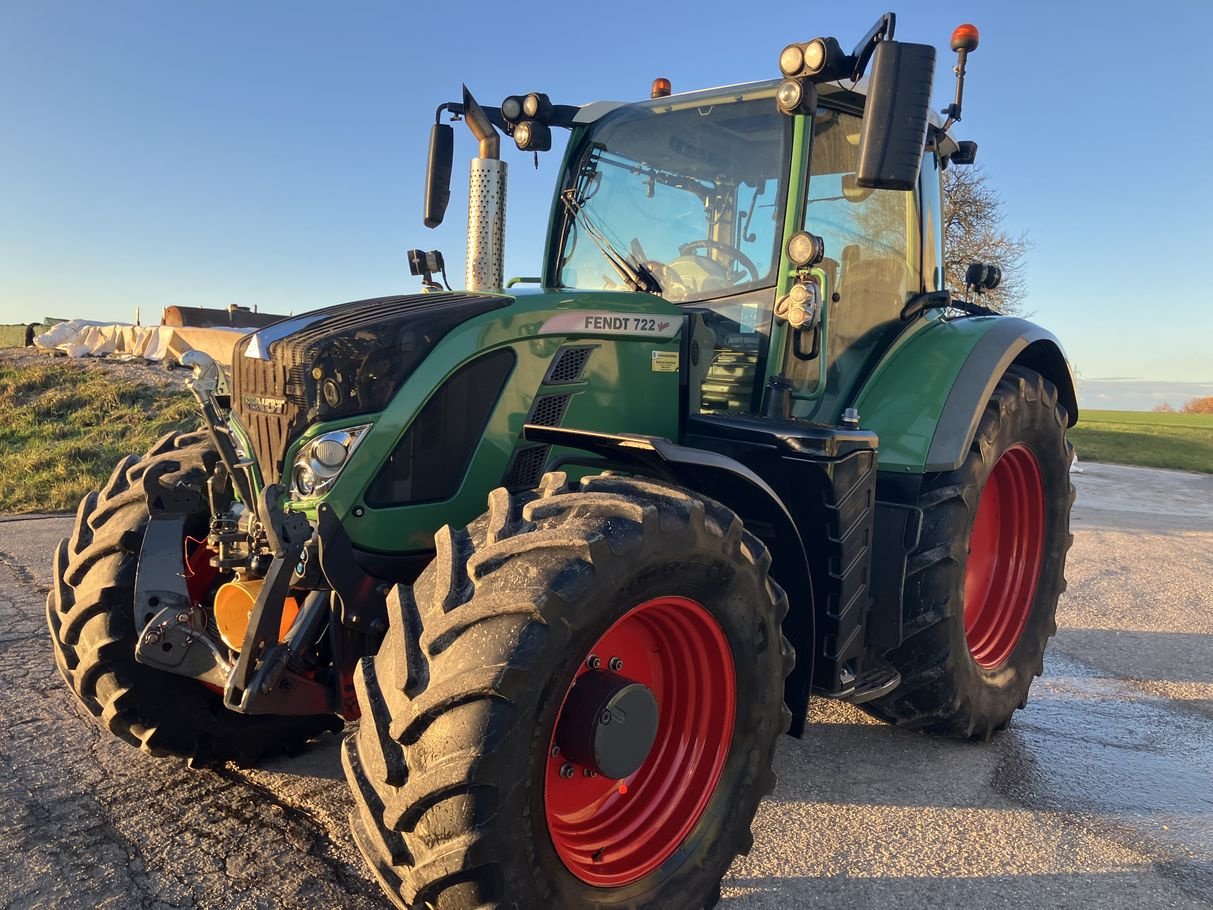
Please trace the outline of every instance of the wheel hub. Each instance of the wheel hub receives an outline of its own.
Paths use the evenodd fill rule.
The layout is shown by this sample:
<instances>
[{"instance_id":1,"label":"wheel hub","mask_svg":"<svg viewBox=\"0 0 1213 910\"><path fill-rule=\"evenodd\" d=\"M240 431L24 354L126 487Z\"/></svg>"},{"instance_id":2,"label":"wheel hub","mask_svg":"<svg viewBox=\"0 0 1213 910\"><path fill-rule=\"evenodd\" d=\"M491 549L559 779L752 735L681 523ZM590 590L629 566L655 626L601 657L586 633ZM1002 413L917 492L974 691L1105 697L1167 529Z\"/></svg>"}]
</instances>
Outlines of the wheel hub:
<instances>
[{"instance_id":1,"label":"wheel hub","mask_svg":"<svg viewBox=\"0 0 1213 910\"><path fill-rule=\"evenodd\" d=\"M658 706L653 692L646 686L607 670L596 670L580 676L569 693L556 734L556 743L565 757L609 779L622 779L637 771L648 756L657 734Z\"/></svg>"},{"instance_id":2,"label":"wheel hub","mask_svg":"<svg viewBox=\"0 0 1213 910\"><path fill-rule=\"evenodd\" d=\"M688 597L660 596L631 608L592 643L563 698L552 734L543 772L544 814L552 844L567 869L583 882L599 888L620 887L640 879L671 858L699 822L717 786L730 752L737 702L735 665L723 628L705 607Z\"/></svg>"}]
</instances>

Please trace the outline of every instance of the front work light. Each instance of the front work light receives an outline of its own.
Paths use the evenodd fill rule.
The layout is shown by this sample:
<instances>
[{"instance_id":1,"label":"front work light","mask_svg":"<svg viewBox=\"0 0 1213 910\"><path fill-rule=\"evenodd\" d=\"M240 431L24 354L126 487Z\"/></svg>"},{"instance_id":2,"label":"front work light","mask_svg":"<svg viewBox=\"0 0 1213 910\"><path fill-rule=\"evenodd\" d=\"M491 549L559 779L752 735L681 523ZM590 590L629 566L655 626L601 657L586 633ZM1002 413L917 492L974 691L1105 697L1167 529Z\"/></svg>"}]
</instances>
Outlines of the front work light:
<instances>
[{"instance_id":1,"label":"front work light","mask_svg":"<svg viewBox=\"0 0 1213 910\"><path fill-rule=\"evenodd\" d=\"M805 231L800 231L795 233L788 239L786 249L788 258L796 268L812 267L821 261L824 256L824 242L821 237Z\"/></svg>"},{"instance_id":2,"label":"front work light","mask_svg":"<svg viewBox=\"0 0 1213 910\"><path fill-rule=\"evenodd\" d=\"M809 42L804 46L803 59L804 75L814 75L820 72L826 64L827 58L827 48L823 39L818 38Z\"/></svg>"},{"instance_id":3,"label":"front work light","mask_svg":"<svg viewBox=\"0 0 1213 910\"><path fill-rule=\"evenodd\" d=\"M523 99L515 94L507 97L502 101L500 109L502 116L505 120L511 123L516 123L521 120L523 113Z\"/></svg>"},{"instance_id":4,"label":"front work light","mask_svg":"<svg viewBox=\"0 0 1213 910\"><path fill-rule=\"evenodd\" d=\"M805 59L804 54L804 48L798 44L789 44L781 53L779 60L779 67L785 77L794 77L800 75L804 68Z\"/></svg>"},{"instance_id":5,"label":"front work light","mask_svg":"<svg viewBox=\"0 0 1213 910\"><path fill-rule=\"evenodd\" d=\"M776 100L779 110L786 115L813 113L816 108L817 93L815 85L801 78L787 78L782 81L776 90Z\"/></svg>"},{"instance_id":6,"label":"front work light","mask_svg":"<svg viewBox=\"0 0 1213 910\"><path fill-rule=\"evenodd\" d=\"M807 77L816 82L832 81L850 76L855 63L854 58L843 52L837 40L831 37L819 37L804 43L796 43L786 46L780 54L779 62L780 70L785 77Z\"/></svg>"},{"instance_id":7,"label":"front work light","mask_svg":"<svg viewBox=\"0 0 1213 910\"><path fill-rule=\"evenodd\" d=\"M552 103L546 94L532 92L525 96L522 103L522 111L527 118L546 122L552 116Z\"/></svg>"},{"instance_id":8,"label":"front work light","mask_svg":"<svg viewBox=\"0 0 1213 910\"><path fill-rule=\"evenodd\" d=\"M528 120L520 123L514 128L513 137L518 149L522 151L548 151L551 147L551 131L549 127L537 121Z\"/></svg>"}]
</instances>

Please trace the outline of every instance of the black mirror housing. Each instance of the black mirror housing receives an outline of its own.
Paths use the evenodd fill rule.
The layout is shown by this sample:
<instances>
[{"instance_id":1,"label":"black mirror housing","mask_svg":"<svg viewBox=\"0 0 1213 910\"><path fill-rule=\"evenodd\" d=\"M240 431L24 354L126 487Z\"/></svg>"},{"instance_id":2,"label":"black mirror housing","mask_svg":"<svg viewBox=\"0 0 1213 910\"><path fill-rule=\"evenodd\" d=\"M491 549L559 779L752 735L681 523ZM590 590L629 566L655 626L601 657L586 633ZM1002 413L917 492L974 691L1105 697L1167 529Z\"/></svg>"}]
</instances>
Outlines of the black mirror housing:
<instances>
[{"instance_id":1,"label":"black mirror housing","mask_svg":"<svg viewBox=\"0 0 1213 910\"><path fill-rule=\"evenodd\" d=\"M856 183L861 187L875 189L912 190L917 183L925 142L935 64L935 49L930 45L885 41L877 46L872 59L872 68L859 147Z\"/></svg>"},{"instance_id":2,"label":"black mirror housing","mask_svg":"<svg viewBox=\"0 0 1213 910\"><path fill-rule=\"evenodd\" d=\"M435 123L431 130L425 185L424 208L424 225L429 228L435 228L442 223L450 196L450 183L453 164L454 129L449 124Z\"/></svg>"}]
</instances>

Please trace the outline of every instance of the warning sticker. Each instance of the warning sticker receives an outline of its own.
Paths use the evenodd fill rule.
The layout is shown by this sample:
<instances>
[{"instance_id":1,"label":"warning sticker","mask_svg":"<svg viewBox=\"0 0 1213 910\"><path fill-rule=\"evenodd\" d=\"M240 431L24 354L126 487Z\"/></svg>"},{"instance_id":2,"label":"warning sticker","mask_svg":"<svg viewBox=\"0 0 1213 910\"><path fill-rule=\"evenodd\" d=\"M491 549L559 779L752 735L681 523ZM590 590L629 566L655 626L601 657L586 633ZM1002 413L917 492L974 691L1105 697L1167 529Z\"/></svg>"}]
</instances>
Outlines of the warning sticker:
<instances>
[{"instance_id":1,"label":"warning sticker","mask_svg":"<svg viewBox=\"0 0 1213 910\"><path fill-rule=\"evenodd\" d=\"M677 372L679 368L679 355L677 351L660 351L652 350L651 371L656 372Z\"/></svg>"}]
</instances>

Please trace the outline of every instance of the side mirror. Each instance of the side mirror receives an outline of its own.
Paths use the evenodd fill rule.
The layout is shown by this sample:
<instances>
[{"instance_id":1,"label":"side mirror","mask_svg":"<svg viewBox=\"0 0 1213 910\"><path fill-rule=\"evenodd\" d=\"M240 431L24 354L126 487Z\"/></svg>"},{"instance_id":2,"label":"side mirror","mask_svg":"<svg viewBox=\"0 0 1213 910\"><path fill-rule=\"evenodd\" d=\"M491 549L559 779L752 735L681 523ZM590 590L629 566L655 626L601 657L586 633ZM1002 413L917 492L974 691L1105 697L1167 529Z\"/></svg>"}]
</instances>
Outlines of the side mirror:
<instances>
[{"instance_id":1,"label":"side mirror","mask_svg":"<svg viewBox=\"0 0 1213 910\"><path fill-rule=\"evenodd\" d=\"M935 49L929 45L884 41L879 44L874 53L859 147L856 180L859 187L877 189L912 190L917 183L925 142L935 64Z\"/></svg>"},{"instance_id":2,"label":"side mirror","mask_svg":"<svg viewBox=\"0 0 1213 910\"><path fill-rule=\"evenodd\" d=\"M1002 274L1000 267L991 263L971 262L966 269L965 277L966 287L976 290L978 294L996 289L1000 285Z\"/></svg>"},{"instance_id":3,"label":"side mirror","mask_svg":"<svg viewBox=\"0 0 1213 910\"><path fill-rule=\"evenodd\" d=\"M429 228L435 228L442 223L450 196L450 184L453 161L453 128L448 124L437 123L431 128L425 187L424 212L424 225Z\"/></svg>"}]
</instances>

